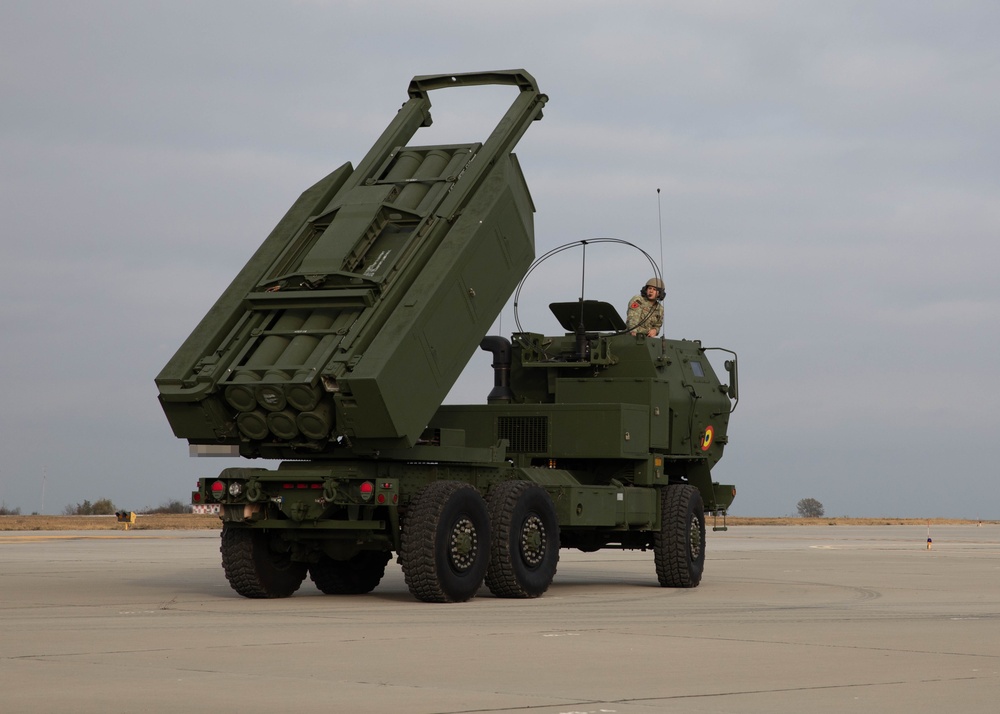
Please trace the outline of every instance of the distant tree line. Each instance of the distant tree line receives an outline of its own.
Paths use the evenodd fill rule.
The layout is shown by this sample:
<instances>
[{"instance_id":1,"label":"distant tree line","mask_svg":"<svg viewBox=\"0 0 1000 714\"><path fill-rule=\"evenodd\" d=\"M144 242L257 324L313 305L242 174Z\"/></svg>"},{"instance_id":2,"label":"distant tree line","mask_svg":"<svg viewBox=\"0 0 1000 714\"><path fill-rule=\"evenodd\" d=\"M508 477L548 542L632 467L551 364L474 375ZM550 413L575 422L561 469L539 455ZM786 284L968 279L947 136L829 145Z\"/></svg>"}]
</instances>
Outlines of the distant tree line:
<instances>
[{"instance_id":1,"label":"distant tree line","mask_svg":"<svg viewBox=\"0 0 1000 714\"><path fill-rule=\"evenodd\" d=\"M119 510L111 499L103 498L92 503L88 500L79 503L66 506L63 512L64 515L80 515L84 516L103 515L113 515ZM177 500L172 500L154 508L148 507L136 512L142 514L164 514L191 513L191 506Z\"/></svg>"},{"instance_id":2,"label":"distant tree line","mask_svg":"<svg viewBox=\"0 0 1000 714\"><path fill-rule=\"evenodd\" d=\"M92 503L88 500L72 505L68 505L64 508L63 515L80 515L84 516L105 515L112 515L116 512L116 508L114 504L110 499L103 498Z\"/></svg>"},{"instance_id":3,"label":"distant tree line","mask_svg":"<svg viewBox=\"0 0 1000 714\"><path fill-rule=\"evenodd\" d=\"M191 513L192 509L191 505L182 502L178 500L173 500L160 505L155 508L147 508L140 512L146 514L176 514Z\"/></svg>"},{"instance_id":4,"label":"distant tree line","mask_svg":"<svg viewBox=\"0 0 1000 714\"><path fill-rule=\"evenodd\" d=\"M11 508L6 506L6 503L0 503L0 516L16 516L21 514L20 508Z\"/></svg>"}]
</instances>

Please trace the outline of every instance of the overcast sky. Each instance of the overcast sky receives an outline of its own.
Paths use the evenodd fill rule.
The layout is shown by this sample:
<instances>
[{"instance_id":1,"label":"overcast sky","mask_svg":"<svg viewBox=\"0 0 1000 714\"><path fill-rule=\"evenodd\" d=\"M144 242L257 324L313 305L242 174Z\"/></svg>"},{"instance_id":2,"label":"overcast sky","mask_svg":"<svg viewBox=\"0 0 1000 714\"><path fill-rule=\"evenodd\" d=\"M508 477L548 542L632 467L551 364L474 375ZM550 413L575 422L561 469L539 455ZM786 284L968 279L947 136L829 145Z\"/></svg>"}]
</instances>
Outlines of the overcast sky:
<instances>
[{"instance_id":1,"label":"overcast sky","mask_svg":"<svg viewBox=\"0 0 1000 714\"><path fill-rule=\"evenodd\" d=\"M742 398L730 424L730 444L714 478L738 485L734 515L792 515L801 497L821 500L828 515L1000 518L995 442L1000 429L996 387L1000 364L1000 41L1000 5L994 1L733 2L398 2L59 2L6 0L0 4L0 386L0 501L23 512L60 513L67 505L104 497L132 510L188 498L198 476L216 474L229 460L189 458L159 408L153 378L301 191L345 161L358 162L400 106L413 75L524 67L550 98L543 120L531 126L516 150L535 201L537 253L580 238L611 237L635 242L664 262L667 333L739 352ZM434 144L481 140L512 98L508 89L433 92ZM609 250L588 264L588 296L624 305L649 275L641 255ZM520 306L521 326L542 332L558 328L537 304L580 296L577 260L568 256L526 288ZM475 358L449 399L481 403L492 386L488 354ZM498 329L514 329L509 308Z\"/></svg>"}]
</instances>

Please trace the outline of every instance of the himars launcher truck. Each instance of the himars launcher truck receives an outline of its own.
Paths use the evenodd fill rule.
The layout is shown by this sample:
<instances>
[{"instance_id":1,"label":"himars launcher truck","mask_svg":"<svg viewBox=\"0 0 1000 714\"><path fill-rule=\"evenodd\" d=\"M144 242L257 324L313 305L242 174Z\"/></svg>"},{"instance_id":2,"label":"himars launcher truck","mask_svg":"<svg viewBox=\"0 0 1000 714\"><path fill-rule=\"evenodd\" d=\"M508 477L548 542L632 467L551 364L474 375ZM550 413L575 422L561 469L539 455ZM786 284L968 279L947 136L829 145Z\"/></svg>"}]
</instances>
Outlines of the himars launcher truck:
<instances>
[{"instance_id":1,"label":"himars launcher truck","mask_svg":"<svg viewBox=\"0 0 1000 714\"><path fill-rule=\"evenodd\" d=\"M560 548L652 550L657 578L664 587L694 587L700 583L705 560L706 513L725 516L736 489L712 481L711 469L722 456L737 389L736 354L725 361L728 384L717 377L700 342L632 335L612 305L582 298L549 306L566 332L557 336L517 331L509 338L486 334L534 261L533 203L513 149L548 100L527 72L516 70L413 78L405 104L356 168L345 163L302 194L156 378L160 402L175 435L200 448L227 448L250 460L279 459L278 468L238 467L199 481L193 502L220 506L222 563L228 581L239 594L253 598L285 597L297 590L307 575L324 594L365 593L376 587L395 553L411 594L427 602L470 600L484 584L498 597L530 598L544 594L556 571ZM483 143L408 146L418 128L430 125L430 91L482 84L511 85L517 93L508 111ZM441 405L477 348L493 353L493 374L482 405Z\"/></svg>"}]
</instances>

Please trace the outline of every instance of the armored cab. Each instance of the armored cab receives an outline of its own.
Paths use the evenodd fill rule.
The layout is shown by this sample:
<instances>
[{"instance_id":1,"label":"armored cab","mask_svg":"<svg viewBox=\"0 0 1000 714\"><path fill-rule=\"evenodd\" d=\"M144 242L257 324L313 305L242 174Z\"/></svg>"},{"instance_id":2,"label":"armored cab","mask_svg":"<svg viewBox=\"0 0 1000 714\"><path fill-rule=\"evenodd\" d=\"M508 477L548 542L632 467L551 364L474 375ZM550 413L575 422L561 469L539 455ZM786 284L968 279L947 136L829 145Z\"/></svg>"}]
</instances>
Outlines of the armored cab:
<instances>
[{"instance_id":1,"label":"armored cab","mask_svg":"<svg viewBox=\"0 0 1000 714\"><path fill-rule=\"evenodd\" d=\"M721 383L701 342L631 335L615 308L605 302L581 301L550 306L568 332L555 336L515 332L510 343L498 336L485 344L494 352L495 387L487 405L442 406L430 424L434 429L463 429L468 444L507 443L506 456L519 468L532 469L534 481L552 486L571 482L581 490L557 499L564 546L594 548L615 545L643 548L649 532L629 528L615 531L573 530L603 524L619 509L636 513L635 525L651 512L646 502L657 494L647 487L686 484L696 487L706 511L725 514L735 496L735 487L712 482L711 469L723 455L733 400L738 397L736 355L724 361L730 383ZM588 493L589 503L581 508L581 493Z\"/></svg>"},{"instance_id":2,"label":"armored cab","mask_svg":"<svg viewBox=\"0 0 1000 714\"><path fill-rule=\"evenodd\" d=\"M657 579L665 587L694 587L700 582L705 558L705 513L725 516L736 489L712 481L711 469L722 455L736 387L736 357L726 361L730 384L721 384L699 342L632 336L612 306L583 299L551 306L566 332L555 336L519 331L511 337L483 337L535 258L531 197L512 149L547 101L528 72L510 71L415 77L401 110L356 169L347 163L303 193L156 379L162 406L175 434L197 448L229 448L248 458L283 459L276 468L236 467L199 480L192 502L220 510L222 563L227 580L240 595L257 598L289 596L308 576L324 594L365 593L377 587L394 552L411 594L424 601L466 601L484 584L498 597L540 597L556 572L560 547L652 549ZM431 124L429 91L480 84L507 84L516 90L513 104L482 143L427 146L408 146L418 128ZM440 406L478 345L494 353L494 388L484 405Z\"/></svg>"}]
</instances>

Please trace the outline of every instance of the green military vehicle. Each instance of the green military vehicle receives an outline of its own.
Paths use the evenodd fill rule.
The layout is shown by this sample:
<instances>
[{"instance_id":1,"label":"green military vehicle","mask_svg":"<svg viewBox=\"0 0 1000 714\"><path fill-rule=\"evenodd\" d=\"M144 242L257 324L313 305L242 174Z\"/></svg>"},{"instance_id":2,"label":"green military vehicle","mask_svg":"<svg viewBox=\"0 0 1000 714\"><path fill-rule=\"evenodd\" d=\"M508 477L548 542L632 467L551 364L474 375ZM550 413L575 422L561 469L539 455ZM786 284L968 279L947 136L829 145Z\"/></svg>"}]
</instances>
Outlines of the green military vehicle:
<instances>
[{"instance_id":1,"label":"green military vehicle","mask_svg":"<svg viewBox=\"0 0 1000 714\"><path fill-rule=\"evenodd\" d=\"M701 581L705 557L705 513L725 516L736 489L712 481L711 469L721 457L737 388L736 355L725 362L729 384L720 383L700 342L633 336L610 304L581 299L550 306L566 333L554 337L520 330L509 339L485 335L534 261L533 204L513 148L547 101L527 71L509 71L414 77L408 99L357 168L345 164L304 192L156 378L161 404L175 434L196 449L227 449L249 459L281 459L277 468L229 467L216 477L200 479L193 503L220 506L222 564L229 583L241 595L253 598L285 597L297 590L307 575L327 594L367 593L377 586L395 552L412 595L424 601L464 601L474 596L484 582L496 597L539 597L552 582L561 549L652 549L658 581L665 587L694 587ZM519 91L507 112L483 143L408 147L418 128L431 125L429 91L482 84L512 85ZM441 405L476 349L493 352L493 387L484 405Z\"/></svg>"}]
</instances>

